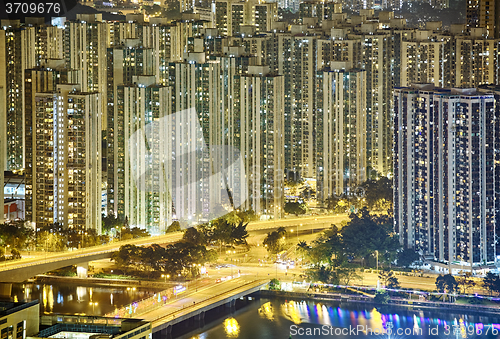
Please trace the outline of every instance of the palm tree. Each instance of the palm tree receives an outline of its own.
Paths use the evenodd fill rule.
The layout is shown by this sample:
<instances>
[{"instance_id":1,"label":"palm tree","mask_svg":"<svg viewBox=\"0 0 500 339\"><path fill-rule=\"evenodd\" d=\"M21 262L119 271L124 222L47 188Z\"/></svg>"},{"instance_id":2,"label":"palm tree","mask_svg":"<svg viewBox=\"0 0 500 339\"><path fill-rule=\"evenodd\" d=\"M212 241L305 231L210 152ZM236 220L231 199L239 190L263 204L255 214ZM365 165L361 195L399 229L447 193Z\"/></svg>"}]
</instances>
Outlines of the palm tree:
<instances>
[{"instance_id":1,"label":"palm tree","mask_svg":"<svg viewBox=\"0 0 500 339\"><path fill-rule=\"evenodd\" d=\"M304 257L308 252L310 248L310 247L306 242L302 240L297 244L297 248L301 256L302 262L304 259Z\"/></svg>"}]
</instances>

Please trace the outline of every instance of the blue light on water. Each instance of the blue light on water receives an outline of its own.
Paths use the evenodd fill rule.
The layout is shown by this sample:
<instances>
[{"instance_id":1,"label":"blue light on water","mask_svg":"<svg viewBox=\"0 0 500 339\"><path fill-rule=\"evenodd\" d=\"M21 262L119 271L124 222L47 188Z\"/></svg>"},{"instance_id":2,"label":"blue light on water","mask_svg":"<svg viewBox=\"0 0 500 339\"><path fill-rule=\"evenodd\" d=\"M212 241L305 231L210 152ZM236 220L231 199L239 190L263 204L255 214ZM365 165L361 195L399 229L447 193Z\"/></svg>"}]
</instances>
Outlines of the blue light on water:
<instances>
[{"instance_id":1,"label":"blue light on water","mask_svg":"<svg viewBox=\"0 0 500 339\"><path fill-rule=\"evenodd\" d=\"M58 291L57 298L57 302L58 304L62 304L64 303L64 299L63 295L59 292Z\"/></svg>"}]
</instances>

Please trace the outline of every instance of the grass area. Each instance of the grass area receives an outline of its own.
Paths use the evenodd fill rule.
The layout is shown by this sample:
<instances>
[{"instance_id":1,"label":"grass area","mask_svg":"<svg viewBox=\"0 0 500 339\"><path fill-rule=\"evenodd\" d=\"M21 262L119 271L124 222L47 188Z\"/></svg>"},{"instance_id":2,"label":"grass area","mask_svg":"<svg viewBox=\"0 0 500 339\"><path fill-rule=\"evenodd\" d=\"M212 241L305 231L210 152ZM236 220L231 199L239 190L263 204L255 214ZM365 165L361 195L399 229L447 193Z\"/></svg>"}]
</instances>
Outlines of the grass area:
<instances>
[{"instance_id":1,"label":"grass area","mask_svg":"<svg viewBox=\"0 0 500 339\"><path fill-rule=\"evenodd\" d=\"M130 280L145 280L144 278L134 277L130 276L113 274L101 273L97 273L92 276L95 278L113 279Z\"/></svg>"},{"instance_id":2,"label":"grass area","mask_svg":"<svg viewBox=\"0 0 500 339\"><path fill-rule=\"evenodd\" d=\"M476 305L491 306L498 307L500 303L491 300L480 298L475 297L467 298L458 297L455 303L465 305Z\"/></svg>"}]
</instances>

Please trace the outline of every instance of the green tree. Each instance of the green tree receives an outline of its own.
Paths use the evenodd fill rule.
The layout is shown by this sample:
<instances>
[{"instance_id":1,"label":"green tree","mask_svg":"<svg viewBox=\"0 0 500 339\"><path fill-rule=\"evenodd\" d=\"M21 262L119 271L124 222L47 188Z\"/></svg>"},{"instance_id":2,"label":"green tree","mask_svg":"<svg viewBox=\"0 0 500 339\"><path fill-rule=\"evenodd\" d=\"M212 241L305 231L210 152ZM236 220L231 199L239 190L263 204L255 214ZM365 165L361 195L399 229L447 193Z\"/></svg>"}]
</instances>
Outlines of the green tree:
<instances>
[{"instance_id":1,"label":"green tree","mask_svg":"<svg viewBox=\"0 0 500 339\"><path fill-rule=\"evenodd\" d=\"M245 210L247 211L242 211L238 212L238 216L241 218L244 223L248 223L252 221L256 221L260 219L259 218L255 213L253 210Z\"/></svg>"},{"instance_id":2,"label":"green tree","mask_svg":"<svg viewBox=\"0 0 500 339\"><path fill-rule=\"evenodd\" d=\"M488 272L486 276L483 278L482 283L484 288L490 291L490 293L495 293L500 294L500 278L498 274L493 274L495 273Z\"/></svg>"},{"instance_id":3,"label":"green tree","mask_svg":"<svg viewBox=\"0 0 500 339\"><path fill-rule=\"evenodd\" d=\"M238 224L243 221L243 220L238 213L238 212L233 210L222 217L230 224L234 224L232 225Z\"/></svg>"},{"instance_id":4,"label":"green tree","mask_svg":"<svg viewBox=\"0 0 500 339\"><path fill-rule=\"evenodd\" d=\"M278 230L268 233L266 237L263 242L263 244L266 248L268 252L272 254L276 254L284 250L285 246L285 239L287 231L282 227L281 226Z\"/></svg>"},{"instance_id":5,"label":"green tree","mask_svg":"<svg viewBox=\"0 0 500 339\"><path fill-rule=\"evenodd\" d=\"M98 235L96 230L94 229L88 229L84 234L84 246L87 247L96 246L105 244L109 241L109 237L106 235Z\"/></svg>"},{"instance_id":6,"label":"green tree","mask_svg":"<svg viewBox=\"0 0 500 339\"><path fill-rule=\"evenodd\" d=\"M165 248L157 244L153 244L149 246L142 249L141 256L143 257L141 261L148 267L155 271L161 271L161 260L166 254Z\"/></svg>"},{"instance_id":7,"label":"green tree","mask_svg":"<svg viewBox=\"0 0 500 339\"><path fill-rule=\"evenodd\" d=\"M456 277L456 280L458 285L461 289L462 293L467 293L468 290L472 288L476 285L476 283L472 278L472 273L470 272L464 272L462 271L460 276Z\"/></svg>"},{"instance_id":8,"label":"green tree","mask_svg":"<svg viewBox=\"0 0 500 339\"><path fill-rule=\"evenodd\" d=\"M11 255L12 259L21 259L21 254L19 250L15 248L14 247L11 251Z\"/></svg>"},{"instance_id":9,"label":"green tree","mask_svg":"<svg viewBox=\"0 0 500 339\"><path fill-rule=\"evenodd\" d=\"M390 302L390 297L387 292L383 291L377 291L374 298L374 302L382 304L388 304L389 300Z\"/></svg>"},{"instance_id":10,"label":"green tree","mask_svg":"<svg viewBox=\"0 0 500 339\"><path fill-rule=\"evenodd\" d=\"M205 245L206 243L205 237L203 233L199 232L197 228L193 227L189 227L191 228L187 228L183 235L183 236L182 240L196 245Z\"/></svg>"},{"instance_id":11,"label":"green tree","mask_svg":"<svg viewBox=\"0 0 500 339\"><path fill-rule=\"evenodd\" d=\"M181 241L176 243L167 245L165 249L165 254L161 260L160 265L164 271L174 277L180 274L184 276L190 274L196 277L199 265L204 265L210 259L216 258L216 254L212 253L215 251L207 251L206 247L202 245L198 245L187 242Z\"/></svg>"},{"instance_id":12,"label":"green tree","mask_svg":"<svg viewBox=\"0 0 500 339\"><path fill-rule=\"evenodd\" d=\"M404 249L398 252L397 259L397 265L401 267L408 267L416 261L418 261L420 257L419 255L414 249L410 248L404 248Z\"/></svg>"},{"instance_id":13,"label":"green tree","mask_svg":"<svg viewBox=\"0 0 500 339\"><path fill-rule=\"evenodd\" d=\"M297 216L301 214L305 214L306 212L306 206L304 203L298 202L286 202L284 207L284 211L287 213L296 215Z\"/></svg>"},{"instance_id":14,"label":"green tree","mask_svg":"<svg viewBox=\"0 0 500 339\"><path fill-rule=\"evenodd\" d=\"M390 289L400 289L401 287L399 280L398 281L397 277L393 276L394 277L390 277L387 282L386 287Z\"/></svg>"},{"instance_id":15,"label":"green tree","mask_svg":"<svg viewBox=\"0 0 500 339\"><path fill-rule=\"evenodd\" d=\"M37 245L40 250L51 251L55 251L59 252L67 249L67 241L66 232L62 225L58 223L54 223L54 224L42 227L37 234Z\"/></svg>"},{"instance_id":16,"label":"green tree","mask_svg":"<svg viewBox=\"0 0 500 339\"><path fill-rule=\"evenodd\" d=\"M341 284L348 286L351 285L352 281L360 278L360 276L357 269L353 267L349 267L347 264L343 267L336 268L340 279Z\"/></svg>"},{"instance_id":17,"label":"green tree","mask_svg":"<svg viewBox=\"0 0 500 339\"><path fill-rule=\"evenodd\" d=\"M386 177L381 177L377 180L370 179L365 182L361 185L365 193L363 198L364 198L367 204L367 207L371 210L378 208L384 208L384 212L386 207L392 207L393 198L393 194L392 181Z\"/></svg>"},{"instance_id":18,"label":"green tree","mask_svg":"<svg viewBox=\"0 0 500 339\"><path fill-rule=\"evenodd\" d=\"M138 238L149 237L150 235L148 231L144 229L137 227L129 228L125 226L126 227L122 228L121 237L122 240L136 239Z\"/></svg>"},{"instance_id":19,"label":"green tree","mask_svg":"<svg viewBox=\"0 0 500 339\"><path fill-rule=\"evenodd\" d=\"M247 239L249 235L246 229L246 228L248 224L244 224L241 220L237 225L232 223L230 239L230 244L234 246L235 245L247 245Z\"/></svg>"},{"instance_id":20,"label":"green tree","mask_svg":"<svg viewBox=\"0 0 500 339\"><path fill-rule=\"evenodd\" d=\"M392 289L399 288L399 284L398 280L395 276L393 271L389 269L385 268L385 269L381 271L378 275L379 280L380 280L385 287L388 288Z\"/></svg>"},{"instance_id":21,"label":"green tree","mask_svg":"<svg viewBox=\"0 0 500 339\"><path fill-rule=\"evenodd\" d=\"M120 249L112 254L111 259L113 261L120 267L124 267L125 268L130 266L134 264L136 259L140 256L140 248L134 245L128 244L120 247Z\"/></svg>"},{"instance_id":22,"label":"green tree","mask_svg":"<svg viewBox=\"0 0 500 339\"><path fill-rule=\"evenodd\" d=\"M119 218L114 215L114 213L108 213L108 215L102 215L102 232L106 234L110 234L112 229L115 229L115 232L120 232L116 230L121 230L121 229L126 223L124 219Z\"/></svg>"},{"instance_id":23,"label":"green tree","mask_svg":"<svg viewBox=\"0 0 500 339\"><path fill-rule=\"evenodd\" d=\"M314 198L316 194L316 192L310 187L308 186L306 187L300 191L299 196L300 199L304 201L306 201Z\"/></svg>"},{"instance_id":24,"label":"green tree","mask_svg":"<svg viewBox=\"0 0 500 339\"><path fill-rule=\"evenodd\" d=\"M167 228L165 233L180 232L182 230L179 221L175 221Z\"/></svg>"},{"instance_id":25,"label":"green tree","mask_svg":"<svg viewBox=\"0 0 500 339\"><path fill-rule=\"evenodd\" d=\"M306 241L302 240L296 245L297 247L297 251L300 256L303 261L305 257L307 257L310 247L311 246L307 245Z\"/></svg>"},{"instance_id":26,"label":"green tree","mask_svg":"<svg viewBox=\"0 0 500 339\"><path fill-rule=\"evenodd\" d=\"M12 248L26 248L29 244L34 235L34 230L30 227L26 226L24 220L19 220L17 221L9 222L4 224L0 224L0 235L1 243L9 246Z\"/></svg>"},{"instance_id":27,"label":"green tree","mask_svg":"<svg viewBox=\"0 0 500 339\"><path fill-rule=\"evenodd\" d=\"M447 275L439 275L436 279L435 284L438 292L445 293L454 293L456 290L457 292L458 284L455 278L450 274L445 274Z\"/></svg>"},{"instance_id":28,"label":"green tree","mask_svg":"<svg viewBox=\"0 0 500 339\"><path fill-rule=\"evenodd\" d=\"M307 273L313 282L321 282L327 284L339 285L341 278L338 271L327 264L326 266L318 266L314 268L307 270Z\"/></svg>"},{"instance_id":29,"label":"green tree","mask_svg":"<svg viewBox=\"0 0 500 339\"><path fill-rule=\"evenodd\" d=\"M392 218L385 216L370 215L367 209L363 207L358 214L351 214L349 222L341 231L343 245L345 253L357 257L366 259L376 251L379 253L379 261L391 263L395 258L397 252L400 248L398 237L393 232L393 223Z\"/></svg>"},{"instance_id":30,"label":"green tree","mask_svg":"<svg viewBox=\"0 0 500 339\"><path fill-rule=\"evenodd\" d=\"M299 187L303 185L304 181L301 177L299 172L297 170L296 172L292 171L288 171L285 177L285 187L289 190L289 194L292 196L298 196L298 191Z\"/></svg>"},{"instance_id":31,"label":"green tree","mask_svg":"<svg viewBox=\"0 0 500 339\"><path fill-rule=\"evenodd\" d=\"M269 290L281 290L280 281L277 279L273 278L269 283Z\"/></svg>"}]
</instances>

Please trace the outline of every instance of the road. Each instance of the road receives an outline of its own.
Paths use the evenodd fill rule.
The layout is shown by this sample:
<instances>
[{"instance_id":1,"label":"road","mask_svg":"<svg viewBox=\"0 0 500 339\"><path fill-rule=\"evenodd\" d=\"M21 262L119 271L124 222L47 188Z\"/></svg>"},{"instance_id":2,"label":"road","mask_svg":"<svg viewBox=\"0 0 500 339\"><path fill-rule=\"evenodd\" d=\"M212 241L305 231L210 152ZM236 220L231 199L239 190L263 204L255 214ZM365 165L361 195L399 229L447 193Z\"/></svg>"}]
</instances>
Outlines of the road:
<instances>
[{"instance_id":1,"label":"road","mask_svg":"<svg viewBox=\"0 0 500 339\"><path fill-rule=\"evenodd\" d=\"M51 252L43 253L38 252L37 255L30 256L17 260L7 261L0 264L0 272L20 268L42 264L47 262L51 262L65 260L77 257L82 257L104 253L110 253L118 250L122 246L127 244L140 245L149 245L154 243L163 244L179 241L182 237L182 233L178 232L164 235L145 238L119 241L108 244L76 250L54 253ZM346 215L337 215L335 216L317 216L297 218L292 218L274 221L265 221L251 222L246 229L249 231L256 231L267 230L283 226L286 227L297 227L301 230L312 230L327 227L332 223L339 223L346 218Z\"/></svg>"},{"instance_id":2,"label":"road","mask_svg":"<svg viewBox=\"0 0 500 339\"><path fill-rule=\"evenodd\" d=\"M241 276L241 277L214 284L195 290L188 291L178 296L178 298L172 299L162 307L153 311L140 315L141 318L152 322L153 328L166 321L181 317L194 311L205 307L209 305L228 298L238 293L246 290L252 287L267 283L268 279L255 279L249 276Z\"/></svg>"}]
</instances>

